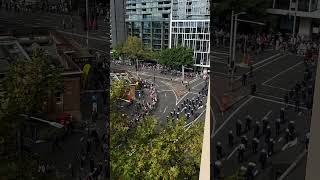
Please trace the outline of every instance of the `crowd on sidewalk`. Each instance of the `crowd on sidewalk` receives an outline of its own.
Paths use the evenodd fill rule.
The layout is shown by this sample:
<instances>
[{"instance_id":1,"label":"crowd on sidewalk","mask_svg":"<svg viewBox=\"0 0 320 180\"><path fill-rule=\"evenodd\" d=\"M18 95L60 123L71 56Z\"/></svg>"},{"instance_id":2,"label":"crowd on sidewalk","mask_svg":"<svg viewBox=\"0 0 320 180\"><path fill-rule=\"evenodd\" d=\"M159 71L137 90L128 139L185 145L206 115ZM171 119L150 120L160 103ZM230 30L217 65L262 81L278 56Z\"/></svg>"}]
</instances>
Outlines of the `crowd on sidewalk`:
<instances>
[{"instance_id":1,"label":"crowd on sidewalk","mask_svg":"<svg viewBox=\"0 0 320 180\"><path fill-rule=\"evenodd\" d=\"M316 58L319 47L319 41L309 40L303 36L298 35L296 36L289 35L285 35L279 32L280 33L274 33L264 34L266 33L249 34L237 33L237 39L236 48L243 53L248 53L258 54L262 52L267 49L277 50L283 52L290 52L298 55L305 56L309 60L313 60ZM230 42L230 33L222 29L213 31L213 41L215 46L220 47L225 47L229 46Z\"/></svg>"},{"instance_id":2,"label":"crowd on sidewalk","mask_svg":"<svg viewBox=\"0 0 320 180\"><path fill-rule=\"evenodd\" d=\"M68 14L73 13L71 9L72 9L72 7L69 0L60 0L60 1L53 4L48 3L48 1L41 1L41 3L33 3L35 2L29 3L24 0L23 1L19 1L7 0L9 1L4 0L0 0L0 9L3 8L9 11L22 12L35 12L39 11L58 14ZM91 9L92 13L93 13L97 16L106 16L108 12L107 11L107 7L105 7L100 3L98 4L97 4L93 10ZM78 10L77 14L80 15L80 10Z\"/></svg>"},{"instance_id":3,"label":"crowd on sidewalk","mask_svg":"<svg viewBox=\"0 0 320 180\"><path fill-rule=\"evenodd\" d=\"M156 90L154 85L147 82L148 81L142 80L141 82L143 87L138 93L138 98L136 99L134 111L132 112L132 116L134 117L131 123L131 126L134 126L135 122L137 122L144 118L145 116L150 114L150 112L154 110L156 107L156 106L158 99L157 90Z\"/></svg>"}]
</instances>

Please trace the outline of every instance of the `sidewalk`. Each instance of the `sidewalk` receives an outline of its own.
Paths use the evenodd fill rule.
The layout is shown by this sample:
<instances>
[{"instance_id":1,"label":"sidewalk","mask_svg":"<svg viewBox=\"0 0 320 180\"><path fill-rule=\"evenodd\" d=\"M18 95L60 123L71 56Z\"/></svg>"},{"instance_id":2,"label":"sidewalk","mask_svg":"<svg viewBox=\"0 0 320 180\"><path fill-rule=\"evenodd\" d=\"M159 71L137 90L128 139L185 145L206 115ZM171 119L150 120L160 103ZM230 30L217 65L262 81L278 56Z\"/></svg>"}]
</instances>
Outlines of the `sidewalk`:
<instances>
[{"instance_id":1,"label":"sidewalk","mask_svg":"<svg viewBox=\"0 0 320 180\"><path fill-rule=\"evenodd\" d=\"M250 85L245 86L247 87L242 87L241 81L235 81L233 87L233 91L230 91L229 80L227 77L214 76L212 80L213 82L213 94L216 98L215 97L216 102L220 107L220 109L222 112L226 111L236 103L249 94L249 89ZM224 95L225 95L229 98L228 99L227 103L224 103L223 100Z\"/></svg>"}]
</instances>

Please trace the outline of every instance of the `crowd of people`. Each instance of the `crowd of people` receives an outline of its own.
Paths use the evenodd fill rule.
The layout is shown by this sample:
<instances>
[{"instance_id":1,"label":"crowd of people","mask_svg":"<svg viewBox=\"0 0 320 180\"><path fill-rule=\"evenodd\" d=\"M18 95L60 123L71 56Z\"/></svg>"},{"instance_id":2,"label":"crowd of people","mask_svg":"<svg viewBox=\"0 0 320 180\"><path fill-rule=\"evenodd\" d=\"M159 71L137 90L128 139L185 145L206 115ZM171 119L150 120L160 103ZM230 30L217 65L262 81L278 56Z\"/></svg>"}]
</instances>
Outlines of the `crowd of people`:
<instances>
[{"instance_id":1,"label":"crowd of people","mask_svg":"<svg viewBox=\"0 0 320 180\"><path fill-rule=\"evenodd\" d=\"M176 109L172 109L174 110L167 116L167 120L169 120L171 118L176 119L180 119L182 112L187 119L187 120L191 119L195 114L197 110L204 106L203 100L202 99L206 97L208 94L208 80L207 82L206 80L205 85L198 93L198 95L196 95L191 99L188 98L183 101L180 105L177 105Z\"/></svg>"},{"instance_id":2,"label":"crowd of people","mask_svg":"<svg viewBox=\"0 0 320 180\"><path fill-rule=\"evenodd\" d=\"M35 2L29 3L24 0L22 1L4 0L0 0L0 8L3 8L9 11L22 12L39 12L39 11L52 13L61 14L68 14L72 13L73 15L73 8L69 0L62 0L51 4L46 1L42 1L39 3L33 3ZM108 12L107 13L107 8L105 7L100 3L99 3L95 5L95 6L91 11L97 16L106 16ZM76 14L80 15L80 10L79 10L75 12L78 13Z\"/></svg>"},{"instance_id":3,"label":"crowd of people","mask_svg":"<svg viewBox=\"0 0 320 180\"><path fill-rule=\"evenodd\" d=\"M303 56L308 60L314 60L318 55L319 43L316 41L309 40L305 37L299 35L295 36L283 34L279 32L280 33L275 33L263 34L265 33L257 34L249 34L237 33L237 39L236 48L243 53L259 54L267 49L275 50L287 53L288 52ZM230 33L222 29L218 30L213 30L213 40L214 46L219 47L228 47L230 43Z\"/></svg>"},{"instance_id":4,"label":"crowd of people","mask_svg":"<svg viewBox=\"0 0 320 180\"><path fill-rule=\"evenodd\" d=\"M279 117L273 121L265 117L260 121L256 121L253 124L253 118L248 114L244 119L244 123L242 120L238 119L235 124L235 133L230 129L226 138L227 145L223 146L222 142L218 141L215 148L216 150L216 160L214 164L214 174L217 178L221 178L223 175L223 164L221 160L225 157L224 150L226 146L235 147L237 140L241 141L237 149L238 153L238 162L242 164L249 159L250 154L258 154L259 156L258 162L263 170L266 166L269 158L275 154L275 144L281 141L277 142L274 140L284 132L284 143L286 144L293 141L298 137L299 133L297 134L295 122L289 119L287 110L289 105L294 103L296 112L301 114L301 110L300 106L303 105L308 109L307 113L311 114L314 90L314 74L315 68L312 63L305 63L305 69L302 81L296 83L289 92L284 95L284 107L281 108ZM255 162L249 161L247 165L241 167L241 169L247 178L251 180L254 179L257 166ZM310 135L308 132L305 136L305 148L308 149ZM249 142L250 131L253 131L253 136L251 139L251 145ZM282 126L288 126L285 128Z\"/></svg>"}]
</instances>

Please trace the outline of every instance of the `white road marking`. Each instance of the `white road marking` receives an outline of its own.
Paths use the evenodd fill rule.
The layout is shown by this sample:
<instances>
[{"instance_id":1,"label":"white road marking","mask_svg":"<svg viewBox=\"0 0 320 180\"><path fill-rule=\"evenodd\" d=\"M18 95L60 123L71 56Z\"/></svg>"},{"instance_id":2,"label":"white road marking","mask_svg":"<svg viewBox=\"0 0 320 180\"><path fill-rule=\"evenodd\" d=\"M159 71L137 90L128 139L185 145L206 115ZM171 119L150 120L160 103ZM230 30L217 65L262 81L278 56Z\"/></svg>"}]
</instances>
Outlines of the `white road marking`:
<instances>
[{"instance_id":1,"label":"white road marking","mask_svg":"<svg viewBox=\"0 0 320 180\"><path fill-rule=\"evenodd\" d=\"M166 111L168 106L166 106L163 112L164 114Z\"/></svg>"},{"instance_id":2,"label":"white road marking","mask_svg":"<svg viewBox=\"0 0 320 180\"><path fill-rule=\"evenodd\" d=\"M172 90L159 90L158 93L167 92L175 92Z\"/></svg>"},{"instance_id":3,"label":"white road marking","mask_svg":"<svg viewBox=\"0 0 320 180\"><path fill-rule=\"evenodd\" d=\"M84 38L86 38L86 36L84 35L79 34L75 33L68 32L59 30L56 31L64 34L66 34L76 36ZM94 40L106 42L110 42L107 40L101 39L93 37L90 37L89 35L89 39Z\"/></svg>"},{"instance_id":4,"label":"white road marking","mask_svg":"<svg viewBox=\"0 0 320 180\"><path fill-rule=\"evenodd\" d=\"M177 106L177 102L178 98L175 91L172 89L174 89L171 85L166 83L162 81L159 81L166 85L170 87L172 90L175 96L176 100L176 104Z\"/></svg>"},{"instance_id":5,"label":"white road marking","mask_svg":"<svg viewBox=\"0 0 320 180\"><path fill-rule=\"evenodd\" d=\"M228 156L227 159L228 161L232 156L238 149L240 146L239 144Z\"/></svg>"},{"instance_id":6,"label":"white road marking","mask_svg":"<svg viewBox=\"0 0 320 180\"><path fill-rule=\"evenodd\" d=\"M296 145L297 143L297 138L295 138L295 140L289 142L283 146L281 150L283 151L286 150L286 149Z\"/></svg>"},{"instance_id":7,"label":"white road marking","mask_svg":"<svg viewBox=\"0 0 320 180\"><path fill-rule=\"evenodd\" d=\"M275 59L271 61L260 66L253 69L253 72L256 71L261 68L276 61L286 56L287 55L283 55L279 57L278 57ZM247 75L249 73L248 71Z\"/></svg>"},{"instance_id":8,"label":"white road marking","mask_svg":"<svg viewBox=\"0 0 320 180\"><path fill-rule=\"evenodd\" d=\"M254 176L256 176L259 172L260 171L256 170L253 175Z\"/></svg>"},{"instance_id":9,"label":"white road marking","mask_svg":"<svg viewBox=\"0 0 320 180\"><path fill-rule=\"evenodd\" d=\"M213 51L213 54L220 54L225 55L229 55L229 53L225 52L226 53L222 52Z\"/></svg>"},{"instance_id":10,"label":"white road marking","mask_svg":"<svg viewBox=\"0 0 320 180\"><path fill-rule=\"evenodd\" d=\"M253 99L252 95L249 99L244 102L234 111L232 113L223 123L223 124L219 126L219 127L216 131L212 136L212 138L215 137L218 132L225 126L238 111L245 105L250 101Z\"/></svg>"},{"instance_id":11,"label":"white road marking","mask_svg":"<svg viewBox=\"0 0 320 180\"><path fill-rule=\"evenodd\" d=\"M201 82L192 87L192 89L197 89L195 87L199 86L201 84L206 82L204 81Z\"/></svg>"},{"instance_id":12,"label":"white road marking","mask_svg":"<svg viewBox=\"0 0 320 180\"><path fill-rule=\"evenodd\" d=\"M268 118L268 117L272 112L272 110L270 110L264 117L264 118Z\"/></svg>"},{"instance_id":13,"label":"white road marking","mask_svg":"<svg viewBox=\"0 0 320 180\"><path fill-rule=\"evenodd\" d=\"M197 121L198 121L199 118L204 114L206 110L203 110L199 116L197 118L186 125L185 124L185 128L188 127L187 130L191 127L191 125L195 123Z\"/></svg>"},{"instance_id":14,"label":"white road marking","mask_svg":"<svg viewBox=\"0 0 320 180\"><path fill-rule=\"evenodd\" d=\"M273 88L278 89L289 92L290 90L283 88L275 86L267 85L268 84L263 84L261 85Z\"/></svg>"},{"instance_id":15,"label":"white road marking","mask_svg":"<svg viewBox=\"0 0 320 180\"><path fill-rule=\"evenodd\" d=\"M165 96L166 98L166 94L165 92Z\"/></svg>"},{"instance_id":16,"label":"white road marking","mask_svg":"<svg viewBox=\"0 0 320 180\"><path fill-rule=\"evenodd\" d=\"M276 103L284 105L286 104L283 102L270 99L268 99L256 96L252 96L250 97L254 97L254 98L263 100ZM302 109L306 110L308 109L304 107L300 107L300 109ZM295 107L295 105L289 104L288 105L288 106Z\"/></svg>"},{"instance_id":17,"label":"white road marking","mask_svg":"<svg viewBox=\"0 0 320 180\"><path fill-rule=\"evenodd\" d=\"M181 98L180 99L179 101L176 101L176 105L178 105L182 100L183 99L189 94L189 92L187 93Z\"/></svg>"},{"instance_id":18,"label":"white road marking","mask_svg":"<svg viewBox=\"0 0 320 180\"><path fill-rule=\"evenodd\" d=\"M272 58L276 57L280 55L280 53L277 54L272 56L257 63L253 64L253 67L259 66L258 65L270 60L270 59L274 59Z\"/></svg>"},{"instance_id":19,"label":"white road marking","mask_svg":"<svg viewBox=\"0 0 320 180\"><path fill-rule=\"evenodd\" d=\"M303 63L304 62L300 62L282 71L271 78L262 83L262 85L266 84L279 76L294 68L299 65Z\"/></svg>"},{"instance_id":20,"label":"white road marking","mask_svg":"<svg viewBox=\"0 0 320 180\"><path fill-rule=\"evenodd\" d=\"M276 96L274 96L261 93L255 93L258 95L270 97L278 99L282 99L280 100L284 99Z\"/></svg>"},{"instance_id":21,"label":"white road marking","mask_svg":"<svg viewBox=\"0 0 320 180\"><path fill-rule=\"evenodd\" d=\"M278 141L279 142L281 142L283 139L283 137L280 137Z\"/></svg>"}]
</instances>

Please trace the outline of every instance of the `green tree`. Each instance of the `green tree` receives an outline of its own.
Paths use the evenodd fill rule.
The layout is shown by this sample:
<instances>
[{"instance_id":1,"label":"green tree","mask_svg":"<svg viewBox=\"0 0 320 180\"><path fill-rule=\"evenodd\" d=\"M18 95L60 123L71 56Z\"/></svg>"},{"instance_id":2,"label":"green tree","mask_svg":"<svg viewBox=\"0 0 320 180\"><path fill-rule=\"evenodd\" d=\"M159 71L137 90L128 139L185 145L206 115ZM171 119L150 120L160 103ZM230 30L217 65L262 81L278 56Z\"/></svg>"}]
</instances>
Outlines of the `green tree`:
<instances>
[{"instance_id":1,"label":"green tree","mask_svg":"<svg viewBox=\"0 0 320 180\"><path fill-rule=\"evenodd\" d=\"M198 179L201 155L203 132L203 123L197 123L187 130L184 127L186 123L184 116L179 121L173 120L169 120L166 125L160 124L158 119L152 116L148 116L134 125L134 128L129 129L129 125L131 121L125 113L121 113L113 104L114 100L111 103L110 122L110 141L111 173L112 179L180 179L184 178L193 179ZM111 95L112 99L121 98L126 91L127 87L125 81L116 81L112 84L111 91Z\"/></svg>"},{"instance_id":2,"label":"green tree","mask_svg":"<svg viewBox=\"0 0 320 180\"><path fill-rule=\"evenodd\" d=\"M116 100L120 99L125 98L129 91L130 85L128 81L124 80L115 80L117 81L113 81L111 88L110 95L110 104L112 105L114 104Z\"/></svg>"},{"instance_id":3,"label":"green tree","mask_svg":"<svg viewBox=\"0 0 320 180\"><path fill-rule=\"evenodd\" d=\"M121 58L125 55L123 50L124 44L125 43L121 43L117 45L116 45L112 53L112 58L116 60L120 59Z\"/></svg>"},{"instance_id":4,"label":"green tree","mask_svg":"<svg viewBox=\"0 0 320 180\"><path fill-rule=\"evenodd\" d=\"M179 46L178 47L169 49L162 50L159 54L157 59L160 64L170 67L173 69L181 69L181 67L182 65L187 66L191 66L193 63L193 51L190 49L185 47Z\"/></svg>"},{"instance_id":5,"label":"green tree","mask_svg":"<svg viewBox=\"0 0 320 180\"><path fill-rule=\"evenodd\" d=\"M121 50L122 54L124 55L132 61L138 60L149 60L153 58L154 57L154 53L151 47L145 46L140 38L133 36L129 36L127 40L123 45L123 46Z\"/></svg>"},{"instance_id":6,"label":"green tree","mask_svg":"<svg viewBox=\"0 0 320 180\"><path fill-rule=\"evenodd\" d=\"M20 137L22 124L26 123L24 118L18 115L21 114L26 114L31 115L42 111L43 104L47 97L57 92L62 90L62 81L61 74L62 70L51 63L49 59L42 50L36 50L31 57L31 59L18 59L15 63L11 64L9 71L6 75L3 85L4 94L1 98L0 121L0 137L4 139L5 149L12 148L16 149L8 152L5 150L7 156L12 156L11 163L0 165L4 171L0 171L0 177L16 177L22 174L18 172L23 168L24 174L23 172L24 177L21 179L31 179L31 176L35 176L36 171L34 165L34 159L25 159L30 156L25 156L20 160L18 160L18 156L19 148L14 141ZM1 173L7 173L6 176Z\"/></svg>"}]
</instances>

